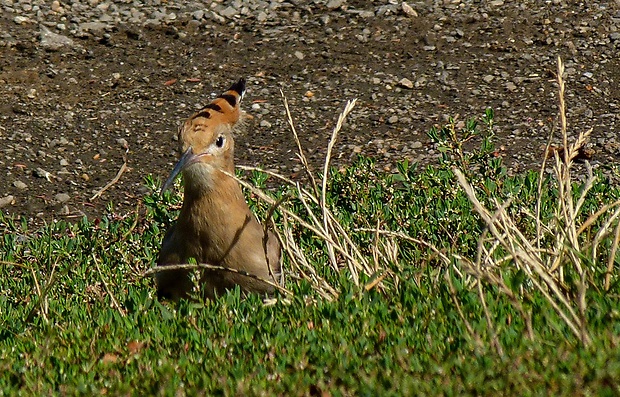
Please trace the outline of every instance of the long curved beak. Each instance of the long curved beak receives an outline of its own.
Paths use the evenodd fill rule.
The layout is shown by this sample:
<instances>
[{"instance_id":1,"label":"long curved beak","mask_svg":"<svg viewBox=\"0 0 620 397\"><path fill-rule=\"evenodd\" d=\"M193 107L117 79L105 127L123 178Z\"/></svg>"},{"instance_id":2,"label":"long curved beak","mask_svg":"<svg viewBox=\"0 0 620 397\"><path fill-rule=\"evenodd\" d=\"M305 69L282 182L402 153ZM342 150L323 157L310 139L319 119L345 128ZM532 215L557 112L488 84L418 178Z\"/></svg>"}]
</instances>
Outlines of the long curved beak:
<instances>
[{"instance_id":1,"label":"long curved beak","mask_svg":"<svg viewBox=\"0 0 620 397\"><path fill-rule=\"evenodd\" d=\"M170 175L162 187L160 194L163 194L166 190L172 186L175 179L182 171L186 167L198 161L199 155L194 154L190 146L183 154L180 159L176 164Z\"/></svg>"}]
</instances>

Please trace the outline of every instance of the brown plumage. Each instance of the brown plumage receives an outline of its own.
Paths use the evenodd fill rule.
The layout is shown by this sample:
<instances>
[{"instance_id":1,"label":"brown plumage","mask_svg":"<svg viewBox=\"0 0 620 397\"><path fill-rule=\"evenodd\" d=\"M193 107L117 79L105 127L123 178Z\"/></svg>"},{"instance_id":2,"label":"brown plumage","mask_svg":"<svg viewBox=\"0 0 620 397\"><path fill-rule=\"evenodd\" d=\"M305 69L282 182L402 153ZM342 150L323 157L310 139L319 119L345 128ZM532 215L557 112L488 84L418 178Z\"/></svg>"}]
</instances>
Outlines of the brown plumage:
<instances>
[{"instance_id":1,"label":"brown plumage","mask_svg":"<svg viewBox=\"0 0 620 397\"><path fill-rule=\"evenodd\" d=\"M264 244L264 229L247 206L240 185L221 170L234 175L234 148L233 131L241 116L239 105L245 89L245 80L241 79L222 95L187 119L179 131L182 156L164 185L162 191L171 186L176 176L182 172L184 183L184 201L178 220L166 233L156 266L163 266L188 263L189 258L193 258L199 263L221 266L239 271L235 272L220 270L204 270L201 279L207 297L212 298L237 285L245 292L273 293L275 287L242 273L246 272L275 283L279 281L281 272L280 257L281 250L279 241L273 233L268 232L265 253ZM176 300L187 296L191 289L190 271L176 269L156 273L158 296Z\"/></svg>"}]
</instances>

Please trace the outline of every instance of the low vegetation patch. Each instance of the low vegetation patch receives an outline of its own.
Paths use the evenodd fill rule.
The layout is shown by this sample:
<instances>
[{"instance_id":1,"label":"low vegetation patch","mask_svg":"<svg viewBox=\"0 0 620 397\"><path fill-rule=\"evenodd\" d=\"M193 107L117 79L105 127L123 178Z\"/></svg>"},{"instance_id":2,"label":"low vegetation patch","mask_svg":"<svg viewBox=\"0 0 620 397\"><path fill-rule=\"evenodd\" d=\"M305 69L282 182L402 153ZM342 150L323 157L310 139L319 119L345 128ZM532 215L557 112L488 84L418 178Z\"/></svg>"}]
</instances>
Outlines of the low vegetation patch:
<instances>
[{"instance_id":1,"label":"low vegetation patch","mask_svg":"<svg viewBox=\"0 0 620 397\"><path fill-rule=\"evenodd\" d=\"M509 176L493 146L494 116L490 109L478 120L451 120L444 128L431 130L428 136L442 154L439 165L424 167L400 162L396 175L377 171L371 159L361 158L344 170L329 168L329 157L343 121L356 102L349 102L331 137L324 169L317 173L309 171L303 184L257 169L241 170L236 177L244 184L252 208L279 236L285 249L286 283L274 298L244 297L236 289L214 301L183 301L177 304L157 301L151 273L165 231L176 217L182 197L177 189L158 195L158 181L145 180L152 191L133 213L119 216L110 204L108 217L74 223L54 222L39 230L29 230L26 221L0 216L0 395L100 394L169 395L612 395L620 394L620 303L618 294L620 190L586 163L577 174L573 163L589 132L569 134L560 99L560 132L565 145L545 159L539 170ZM558 67L559 96L563 99L562 62ZM270 192L265 186L269 178L282 188ZM300 146L300 161L307 164Z\"/></svg>"}]
</instances>

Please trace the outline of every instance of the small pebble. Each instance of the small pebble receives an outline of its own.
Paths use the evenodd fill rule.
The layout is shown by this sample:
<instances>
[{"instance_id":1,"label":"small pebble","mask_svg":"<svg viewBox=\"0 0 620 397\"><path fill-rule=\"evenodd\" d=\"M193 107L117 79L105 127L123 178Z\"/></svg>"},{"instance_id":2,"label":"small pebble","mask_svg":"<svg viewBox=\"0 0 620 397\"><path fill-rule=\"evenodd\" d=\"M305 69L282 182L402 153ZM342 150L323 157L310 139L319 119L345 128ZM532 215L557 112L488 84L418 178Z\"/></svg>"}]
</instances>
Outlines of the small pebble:
<instances>
[{"instance_id":1,"label":"small pebble","mask_svg":"<svg viewBox=\"0 0 620 397\"><path fill-rule=\"evenodd\" d=\"M414 85L412 81L407 78L404 78L399 81L399 86L409 89L413 89L414 87Z\"/></svg>"},{"instance_id":2,"label":"small pebble","mask_svg":"<svg viewBox=\"0 0 620 397\"><path fill-rule=\"evenodd\" d=\"M116 141L122 148L127 149L128 147L128 143L126 139L122 138L118 138Z\"/></svg>"},{"instance_id":3,"label":"small pebble","mask_svg":"<svg viewBox=\"0 0 620 397\"><path fill-rule=\"evenodd\" d=\"M27 189L27 185L24 182L17 180L13 182L14 187L15 187L19 190L23 190Z\"/></svg>"},{"instance_id":4,"label":"small pebble","mask_svg":"<svg viewBox=\"0 0 620 397\"><path fill-rule=\"evenodd\" d=\"M64 203L70 200L70 196L68 194L64 193L59 193L54 196L56 201L60 203Z\"/></svg>"},{"instance_id":5,"label":"small pebble","mask_svg":"<svg viewBox=\"0 0 620 397\"><path fill-rule=\"evenodd\" d=\"M337 9L341 7L345 4L345 0L329 0L326 6L328 9L333 10Z\"/></svg>"},{"instance_id":6,"label":"small pebble","mask_svg":"<svg viewBox=\"0 0 620 397\"><path fill-rule=\"evenodd\" d=\"M402 9L405 14L410 17L417 17L418 15L416 11L408 4L405 2L403 2L401 6L402 6Z\"/></svg>"},{"instance_id":7,"label":"small pebble","mask_svg":"<svg viewBox=\"0 0 620 397\"><path fill-rule=\"evenodd\" d=\"M51 175L48 171L47 171L39 167L34 171L34 175L40 178L44 178L48 180L49 182Z\"/></svg>"},{"instance_id":8,"label":"small pebble","mask_svg":"<svg viewBox=\"0 0 620 397\"><path fill-rule=\"evenodd\" d=\"M14 203L14 196L10 195L0 198L0 208L1 208L5 207Z\"/></svg>"}]
</instances>

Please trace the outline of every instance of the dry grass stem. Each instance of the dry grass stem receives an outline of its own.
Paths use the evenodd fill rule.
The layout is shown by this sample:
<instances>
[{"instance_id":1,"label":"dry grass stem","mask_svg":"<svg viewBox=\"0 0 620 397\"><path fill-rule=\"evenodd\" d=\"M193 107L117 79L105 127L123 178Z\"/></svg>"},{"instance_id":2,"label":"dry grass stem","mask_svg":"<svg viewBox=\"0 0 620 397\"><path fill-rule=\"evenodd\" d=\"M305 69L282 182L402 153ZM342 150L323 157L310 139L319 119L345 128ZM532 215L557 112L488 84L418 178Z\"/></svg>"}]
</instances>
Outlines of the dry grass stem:
<instances>
[{"instance_id":1,"label":"dry grass stem","mask_svg":"<svg viewBox=\"0 0 620 397\"><path fill-rule=\"evenodd\" d=\"M450 290L450 294L455 305L455 307L469 334L474 341L478 349L484 350L484 344L482 340L478 334L474 330L470 323L464 315L459 302L456 295L456 290L453 284L450 276L448 272L444 272L444 277L448 285Z\"/></svg>"},{"instance_id":2,"label":"dry grass stem","mask_svg":"<svg viewBox=\"0 0 620 397\"><path fill-rule=\"evenodd\" d=\"M616 253L618 252L618 248L620 241L620 222L617 223L615 230L615 234L614 238L608 257L607 269L606 270L604 287L605 291L609 291L613 269L614 261L615 263Z\"/></svg>"},{"instance_id":3,"label":"dry grass stem","mask_svg":"<svg viewBox=\"0 0 620 397\"><path fill-rule=\"evenodd\" d=\"M356 99L347 102L343 111L339 116L337 123L332 132L330 140L328 144L326 156L324 162L321 191L321 199L320 204L323 214L323 222L324 230L329 233L334 228L331 224L331 217L326 213L328 206L326 201L327 185L329 174L329 166L333 149L338 136L338 134L347 116L351 111L356 103ZM330 260L334 269L337 269L338 267L333 246L329 243L327 247ZM351 273L354 279L355 284L359 285L359 279L357 273L357 269L353 268ZM333 233L336 237L339 234Z\"/></svg>"},{"instance_id":4,"label":"dry grass stem","mask_svg":"<svg viewBox=\"0 0 620 397\"><path fill-rule=\"evenodd\" d=\"M127 157L126 157L129 150L129 148L126 148L126 151L123 157L124 157L124 162L114 178L107 184L102 188L95 193L89 200L89 201L93 201L99 197L106 191L116 183L121 179L120 178L127 168Z\"/></svg>"},{"instance_id":5,"label":"dry grass stem","mask_svg":"<svg viewBox=\"0 0 620 397\"><path fill-rule=\"evenodd\" d=\"M31 271L37 292L37 300L30 311L26 318L25 322L28 323L32 320L37 312L37 306L41 310L39 311L43 318L45 322L49 322L47 316L49 305L47 299L49 291L55 282L56 280L56 271L58 262L54 260L52 267L50 275L45 287L41 290L39 282L35 272L34 268L27 268Z\"/></svg>"},{"instance_id":6,"label":"dry grass stem","mask_svg":"<svg viewBox=\"0 0 620 397\"><path fill-rule=\"evenodd\" d=\"M318 189L316 181L313 173L305 155L298 134L294 125L293 119L290 112L287 99L282 90L280 90L281 95L283 99L285 109L287 116L287 121L290 127L297 145L298 151L298 156L311 182L311 186L314 190L314 194L318 197Z\"/></svg>"},{"instance_id":7,"label":"dry grass stem","mask_svg":"<svg viewBox=\"0 0 620 397\"><path fill-rule=\"evenodd\" d=\"M260 200L272 206L267 219L272 218L273 212L277 210L284 220L281 230L275 230L291 263L293 270L309 281L324 298L333 299L338 296L336 289L319 276L315 268L307 260L304 251L293 238L293 230L300 228L308 230L325 243L328 256L328 265L337 273L346 268L352 280L356 285L360 285L360 275L363 274L368 277L376 277L377 273L382 271L379 258L389 264L388 259L398 252L392 243L375 244L375 251L379 251L372 254L375 260L372 265L343 226L336 218L327 204L327 190L331 157L340 131L347 116L352 110L356 102L355 98L348 102L340 115L331 135L323 168L321 188L318 186L303 150L286 98L282 95L289 125L299 149L298 156L309 177L311 187L306 188L299 183L272 171L267 171L252 167L242 166L238 168L248 171L263 172L284 182L292 188L292 194L287 199L297 199L304 209L307 221L288 208L286 199L275 200L256 187L232 174L224 172L251 192ZM382 289L381 281L386 276L381 276L376 283ZM388 246L391 253L387 255L381 251L388 252ZM391 274L389 271L381 274Z\"/></svg>"},{"instance_id":8,"label":"dry grass stem","mask_svg":"<svg viewBox=\"0 0 620 397\"><path fill-rule=\"evenodd\" d=\"M510 253L517 267L531 269L535 274L526 273L531 281L543 294L579 339L589 343L590 339L588 335L583 333L583 328L578 326L581 322L569 299L563 292L558 283L550 273L539 254L542 250L536 250L514 224L504 207L500 206L499 211L499 216L491 217L488 211L477 198L472 188L460 170L453 169L458 181L473 204L475 209L485 222L493 237ZM497 265L493 267L486 267L476 266L479 272L490 273ZM497 278L486 277L486 281L493 281L492 284L498 285ZM480 273L476 274L480 278ZM561 305L557 304L556 299Z\"/></svg>"},{"instance_id":9,"label":"dry grass stem","mask_svg":"<svg viewBox=\"0 0 620 397\"><path fill-rule=\"evenodd\" d=\"M263 282L288 295L293 295L290 291L276 283L270 280L265 279L250 273L240 270L217 265L203 264L181 264L177 265L159 266L150 269L143 273L144 276L150 276L157 273L172 270L178 270L182 269L193 270L213 270L231 272Z\"/></svg>"},{"instance_id":10,"label":"dry grass stem","mask_svg":"<svg viewBox=\"0 0 620 397\"><path fill-rule=\"evenodd\" d=\"M553 176L558 190L558 197L554 207L554 217L547 222L542 219L542 206L543 188L547 155L544 156L539 174L535 214L530 216L536 224L536 236L529 237L517 227L517 223L507 212L510 202L494 204L496 210L492 213L478 200L472 187L459 169L453 170L459 184L487 227L479 239L475 263L454 254L466 272L497 287L521 313L526 322L529 336L533 337L529 315L523 308L518 298L505 284L502 271L509 266L524 270L528 283L541 293L584 346L591 343L586 319L588 278L589 267L584 264L585 259L595 265L599 259L599 248L609 235L613 235L606 261L605 288L610 288L613 273L613 269L620 241L620 201L603 206L580 225L584 203L596 180L590 165L586 162L587 177L581 186L578 196L574 197L571 170L573 162L589 139L592 129L579 133L573 143L569 142L565 99L564 66L559 57L557 71L559 122L564 150L554 150ZM602 223L593 239L584 238L583 234L598 222ZM490 319L480 284L476 284L488 323ZM568 271L578 276L571 278L571 285L565 285L565 275ZM496 336L494 329L489 325L494 340ZM549 151L551 140L550 136L545 154ZM522 294L527 292L521 284L520 289ZM545 241L550 245L542 246Z\"/></svg>"},{"instance_id":11,"label":"dry grass stem","mask_svg":"<svg viewBox=\"0 0 620 397\"><path fill-rule=\"evenodd\" d=\"M104 277L99 266L99 264L95 254L92 254L93 261L96 267L98 274L103 285L107 293L111 300L113 307L118 311L120 315L124 317L126 314L125 310L122 308L116 299Z\"/></svg>"}]
</instances>

